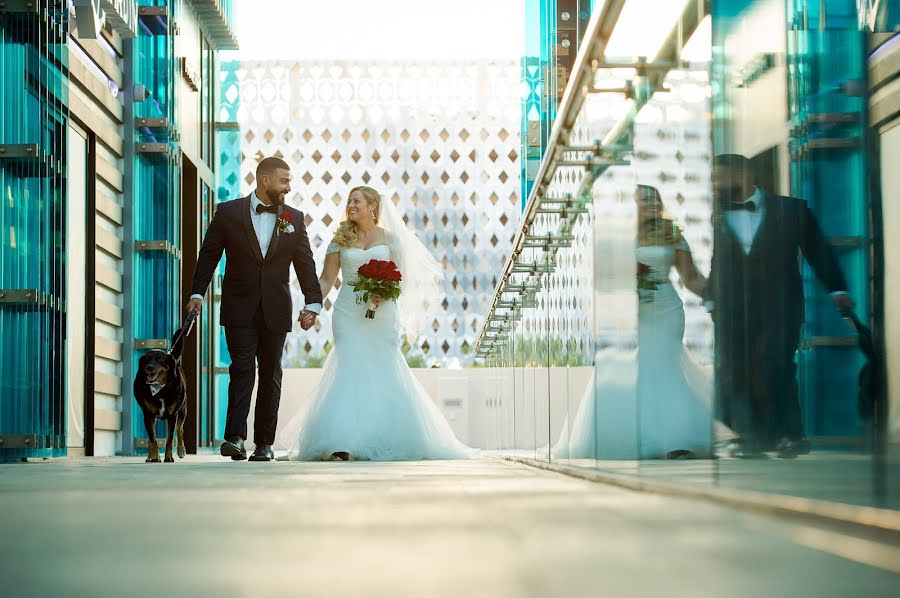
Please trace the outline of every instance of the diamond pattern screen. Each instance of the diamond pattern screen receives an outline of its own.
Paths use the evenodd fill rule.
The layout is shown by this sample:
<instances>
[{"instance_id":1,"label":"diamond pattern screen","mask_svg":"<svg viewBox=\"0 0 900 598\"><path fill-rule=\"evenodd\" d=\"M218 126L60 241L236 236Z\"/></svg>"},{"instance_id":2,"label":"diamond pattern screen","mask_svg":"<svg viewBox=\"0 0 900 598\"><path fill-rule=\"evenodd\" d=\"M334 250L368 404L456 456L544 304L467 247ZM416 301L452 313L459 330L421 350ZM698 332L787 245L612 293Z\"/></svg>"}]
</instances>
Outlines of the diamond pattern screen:
<instances>
[{"instance_id":1,"label":"diamond pattern screen","mask_svg":"<svg viewBox=\"0 0 900 598\"><path fill-rule=\"evenodd\" d=\"M287 202L303 211L316 261L321 269L327 245L342 216L349 188L369 184L397 206L420 238L445 267L445 281L431 325L411 345L408 355L419 365L469 363L474 358L471 352L520 218L520 65L512 61L443 62L241 62L234 85L223 90L225 100L236 104L241 137L240 187L245 194L254 188L257 161L267 156L281 156L291 167L295 184ZM330 308L337 289L326 299L325 310L315 331L290 333L285 352L285 367L318 366L331 341ZM295 281L294 302L298 310L304 301Z\"/></svg>"}]
</instances>

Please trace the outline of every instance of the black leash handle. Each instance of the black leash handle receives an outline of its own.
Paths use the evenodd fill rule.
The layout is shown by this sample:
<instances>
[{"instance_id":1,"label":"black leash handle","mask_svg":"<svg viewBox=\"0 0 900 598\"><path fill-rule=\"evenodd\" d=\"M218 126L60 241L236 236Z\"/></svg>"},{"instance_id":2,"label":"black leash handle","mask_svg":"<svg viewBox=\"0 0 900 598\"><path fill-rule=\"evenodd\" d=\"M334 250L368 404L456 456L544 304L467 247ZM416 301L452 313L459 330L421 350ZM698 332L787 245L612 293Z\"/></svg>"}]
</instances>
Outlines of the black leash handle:
<instances>
[{"instance_id":1,"label":"black leash handle","mask_svg":"<svg viewBox=\"0 0 900 598\"><path fill-rule=\"evenodd\" d=\"M841 316L849 320L858 333L868 333L869 331L868 327L861 321L855 312L852 309L839 312Z\"/></svg>"},{"instance_id":2,"label":"black leash handle","mask_svg":"<svg viewBox=\"0 0 900 598\"><path fill-rule=\"evenodd\" d=\"M171 355L174 348L179 341L183 341L183 339L189 335L193 328L195 322L199 312L195 309L187 315L182 325L174 339L168 354Z\"/></svg>"}]
</instances>

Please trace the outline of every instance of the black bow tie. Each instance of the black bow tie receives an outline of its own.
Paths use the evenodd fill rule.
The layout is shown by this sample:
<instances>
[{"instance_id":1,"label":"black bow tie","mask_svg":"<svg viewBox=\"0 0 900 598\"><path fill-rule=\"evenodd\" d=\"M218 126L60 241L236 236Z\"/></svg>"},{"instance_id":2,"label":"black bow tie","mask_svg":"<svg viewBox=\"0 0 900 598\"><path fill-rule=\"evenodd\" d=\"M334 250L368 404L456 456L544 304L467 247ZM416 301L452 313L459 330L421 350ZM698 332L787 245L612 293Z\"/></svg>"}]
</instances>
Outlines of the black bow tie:
<instances>
[{"instance_id":1,"label":"black bow tie","mask_svg":"<svg viewBox=\"0 0 900 598\"><path fill-rule=\"evenodd\" d=\"M256 206L256 213L261 214L264 212L268 212L273 214L277 214L278 206L274 204L270 205L260 204Z\"/></svg>"},{"instance_id":2,"label":"black bow tie","mask_svg":"<svg viewBox=\"0 0 900 598\"><path fill-rule=\"evenodd\" d=\"M729 210L737 210L735 211L745 210L749 212L755 212L757 208L754 202L750 201L739 203L733 202L729 204Z\"/></svg>"}]
</instances>

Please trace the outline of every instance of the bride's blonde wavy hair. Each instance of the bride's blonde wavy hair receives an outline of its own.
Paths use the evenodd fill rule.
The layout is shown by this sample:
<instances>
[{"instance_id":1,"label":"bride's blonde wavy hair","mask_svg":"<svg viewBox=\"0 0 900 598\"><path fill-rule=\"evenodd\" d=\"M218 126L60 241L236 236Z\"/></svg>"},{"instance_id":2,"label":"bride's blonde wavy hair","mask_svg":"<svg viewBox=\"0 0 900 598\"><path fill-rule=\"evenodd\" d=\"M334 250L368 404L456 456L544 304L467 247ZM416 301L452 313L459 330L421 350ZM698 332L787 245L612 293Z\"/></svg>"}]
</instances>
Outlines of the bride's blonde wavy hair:
<instances>
[{"instance_id":1,"label":"bride's blonde wavy hair","mask_svg":"<svg viewBox=\"0 0 900 598\"><path fill-rule=\"evenodd\" d=\"M344 247L351 247L355 246L358 240L357 229L357 224L350 220L349 213L349 207L350 197L355 192L360 192L366 200L368 204L375 206L375 224L379 224L381 213L381 195L375 190L367 186L359 186L350 190L347 201L344 214L345 218L338 227L334 235L333 242Z\"/></svg>"},{"instance_id":2,"label":"bride's blonde wavy hair","mask_svg":"<svg viewBox=\"0 0 900 598\"><path fill-rule=\"evenodd\" d=\"M648 244L656 244L666 246L673 246L679 243L683 237L681 229L665 211L665 206L662 201L659 191L653 186L638 184L636 189L642 196L640 200L645 202L656 201L662 206L662 213L655 219L642 223L639 232L639 241L643 241Z\"/></svg>"}]
</instances>

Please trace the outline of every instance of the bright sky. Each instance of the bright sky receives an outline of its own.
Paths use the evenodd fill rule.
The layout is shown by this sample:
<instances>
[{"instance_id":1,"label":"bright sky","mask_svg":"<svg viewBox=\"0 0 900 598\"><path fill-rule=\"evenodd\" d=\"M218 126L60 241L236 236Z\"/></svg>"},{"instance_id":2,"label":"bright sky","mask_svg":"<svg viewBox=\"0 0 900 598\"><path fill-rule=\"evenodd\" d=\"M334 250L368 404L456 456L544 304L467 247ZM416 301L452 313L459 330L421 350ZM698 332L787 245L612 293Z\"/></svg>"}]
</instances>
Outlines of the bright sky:
<instances>
[{"instance_id":1,"label":"bright sky","mask_svg":"<svg viewBox=\"0 0 900 598\"><path fill-rule=\"evenodd\" d=\"M482 58L517 59L522 56L524 44L524 0L235 0L236 29L241 49L238 54L240 59L394 59L398 58L447 59L478 59Z\"/></svg>"},{"instance_id":2,"label":"bright sky","mask_svg":"<svg viewBox=\"0 0 900 598\"><path fill-rule=\"evenodd\" d=\"M606 56L611 59L643 56L652 60L656 55L663 42L674 27L678 17L684 10L687 0L628 0L624 6L606 48Z\"/></svg>"}]
</instances>

